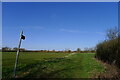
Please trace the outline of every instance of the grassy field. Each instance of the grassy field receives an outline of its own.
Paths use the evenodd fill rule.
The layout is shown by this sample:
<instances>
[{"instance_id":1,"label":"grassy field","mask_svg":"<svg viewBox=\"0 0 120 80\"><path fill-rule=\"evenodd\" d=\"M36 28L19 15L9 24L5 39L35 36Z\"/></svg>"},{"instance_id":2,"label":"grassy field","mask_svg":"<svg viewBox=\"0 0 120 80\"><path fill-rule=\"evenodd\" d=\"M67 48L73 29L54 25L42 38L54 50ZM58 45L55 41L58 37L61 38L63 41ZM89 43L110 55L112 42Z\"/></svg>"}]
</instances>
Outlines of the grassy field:
<instances>
[{"instance_id":1,"label":"grassy field","mask_svg":"<svg viewBox=\"0 0 120 80\"><path fill-rule=\"evenodd\" d=\"M94 74L98 74L96 73L101 72L104 70L103 66L94 59L94 53L78 53L74 54L66 53L49 53L29 52L21 52L19 58L19 63L17 67L17 77L20 78L91 78L93 77L94 79ZM4 52L2 56L3 62L2 64L3 78L9 78L13 77L13 71L15 60L15 53L13 52Z\"/></svg>"}]
</instances>

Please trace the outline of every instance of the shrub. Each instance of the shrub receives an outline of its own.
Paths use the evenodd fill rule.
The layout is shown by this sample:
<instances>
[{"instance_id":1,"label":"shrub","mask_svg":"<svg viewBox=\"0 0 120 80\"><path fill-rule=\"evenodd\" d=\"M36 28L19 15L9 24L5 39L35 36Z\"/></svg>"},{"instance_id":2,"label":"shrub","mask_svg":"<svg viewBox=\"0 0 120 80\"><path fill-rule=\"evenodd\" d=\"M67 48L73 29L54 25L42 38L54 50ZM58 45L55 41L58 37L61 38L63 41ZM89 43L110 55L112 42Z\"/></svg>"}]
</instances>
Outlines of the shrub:
<instances>
[{"instance_id":1,"label":"shrub","mask_svg":"<svg viewBox=\"0 0 120 80\"><path fill-rule=\"evenodd\" d=\"M96 57L97 58L101 60L110 64L114 63L113 62L119 67L120 67L120 53L118 53L120 49L120 45L119 47L120 43L119 42L120 38L115 38L117 39L114 39L102 42L98 44L97 43Z\"/></svg>"}]
</instances>

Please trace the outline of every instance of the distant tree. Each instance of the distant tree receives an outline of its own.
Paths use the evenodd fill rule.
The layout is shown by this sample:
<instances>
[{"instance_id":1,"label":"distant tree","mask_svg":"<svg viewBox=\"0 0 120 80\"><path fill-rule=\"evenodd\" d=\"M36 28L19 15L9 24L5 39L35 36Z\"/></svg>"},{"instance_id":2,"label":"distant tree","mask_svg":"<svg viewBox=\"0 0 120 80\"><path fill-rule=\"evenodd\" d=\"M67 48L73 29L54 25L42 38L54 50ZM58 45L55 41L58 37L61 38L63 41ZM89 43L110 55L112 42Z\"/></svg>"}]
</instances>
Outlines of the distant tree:
<instances>
[{"instance_id":1,"label":"distant tree","mask_svg":"<svg viewBox=\"0 0 120 80\"><path fill-rule=\"evenodd\" d=\"M12 48L6 47L2 47L2 51L10 51L11 49Z\"/></svg>"},{"instance_id":2,"label":"distant tree","mask_svg":"<svg viewBox=\"0 0 120 80\"><path fill-rule=\"evenodd\" d=\"M42 50L40 50L40 52L45 52Z\"/></svg>"},{"instance_id":3,"label":"distant tree","mask_svg":"<svg viewBox=\"0 0 120 80\"><path fill-rule=\"evenodd\" d=\"M91 52L95 52L96 47L95 49L95 47L88 48L88 51Z\"/></svg>"},{"instance_id":4,"label":"distant tree","mask_svg":"<svg viewBox=\"0 0 120 80\"><path fill-rule=\"evenodd\" d=\"M52 50L52 52L55 52L55 50Z\"/></svg>"},{"instance_id":5,"label":"distant tree","mask_svg":"<svg viewBox=\"0 0 120 80\"><path fill-rule=\"evenodd\" d=\"M95 47L92 47L88 48L84 48L84 52L95 52L96 48Z\"/></svg>"},{"instance_id":6,"label":"distant tree","mask_svg":"<svg viewBox=\"0 0 120 80\"><path fill-rule=\"evenodd\" d=\"M66 53L71 53L72 51L71 50L66 48L65 51L62 51Z\"/></svg>"},{"instance_id":7,"label":"distant tree","mask_svg":"<svg viewBox=\"0 0 120 80\"><path fill-rule=\"evenodd\" d=\"M16 50L19 48L15 47L13 49L14 51L18 51Z\"/></svg>"},{"instance_id":8,"label":"distant tree","mask_svg":"<svg viewBox=\"0 0 120 80\"><path fill-rule=\"evenodd\" d=\"M48 49L47 52L50 52Z\"/></svg>"},{"instance_id":9,"label":"distant tree","mask_svg":"<svg viewBox=\"0 0 120 80\"><path fill-rule=\"evenodd\" d=\"M25 48L20 48L20 51L25 51Z\"/></svg>"},{"instance_id":10,"label":"distant tree","mask_svg":"<svg viewBox=\"0 0 120 80\"><path fill-rule=\"evenodd\" d=\"M47 52L47 50L43 50L43 52Z\"/></svg>"},{"instance_id":11,"label":"distant tree","mask_svg":"<svg viewBox=\"0 0 120 80\"><path fill-rule=\"evenodd\" d=\"M87 51L89 51L89 48L84 48L85 53Z\"/></svg>"},{"instance_id":12,"label":"distant tree","mask_svg":"<svg viewBox=\"0 0 120 80\"><path fill-rule=\"evenodd\" d=\"M71 50L66 51L69 53L71 53Z\"/></svg>"},{"instance_id":13,"label":"distant tree","mask_svg":"<svg viewBox=\"0 0 120 80\"><path fill-rule=\"evenodd\" d=\"M16 51L19 49L16 47L15 47L11 50ZM22 51L25 51L25 48L21 48L18 50Z\"/></svg>"},{"instance_id":14,"label":"distant tree","mask_svg":"<svg viewBox=\"0 0 120 80\"><path fill-rule=\"evenodd\" d=\"M79 48L77 48L77 52L80 53L81 51L81 49Z\"/></svg>"}]
</instances>

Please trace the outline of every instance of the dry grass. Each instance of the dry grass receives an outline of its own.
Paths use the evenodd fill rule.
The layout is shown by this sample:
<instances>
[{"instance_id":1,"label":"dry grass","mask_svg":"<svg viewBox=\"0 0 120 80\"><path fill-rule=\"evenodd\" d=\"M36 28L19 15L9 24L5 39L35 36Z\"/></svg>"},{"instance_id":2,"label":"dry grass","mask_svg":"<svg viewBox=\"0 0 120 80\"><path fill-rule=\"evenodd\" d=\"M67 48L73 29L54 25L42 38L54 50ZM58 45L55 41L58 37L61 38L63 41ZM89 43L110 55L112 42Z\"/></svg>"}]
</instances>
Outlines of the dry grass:
<instances>
[{"instance_id":1,"label":"dry grass","mask_svg":"<svg viewBox=\"0 0 120 80\"><path fill-rule=\"evenodd\" d=\"M99 62L104 66L104 72L103 72L96 74L96 78L99 78L101 80L107 79L116 80L120 80L120 69L117 68L114 63L110 65L106 63L103 63L102 61L96 60Z\"/></svg>"}]
</instances>

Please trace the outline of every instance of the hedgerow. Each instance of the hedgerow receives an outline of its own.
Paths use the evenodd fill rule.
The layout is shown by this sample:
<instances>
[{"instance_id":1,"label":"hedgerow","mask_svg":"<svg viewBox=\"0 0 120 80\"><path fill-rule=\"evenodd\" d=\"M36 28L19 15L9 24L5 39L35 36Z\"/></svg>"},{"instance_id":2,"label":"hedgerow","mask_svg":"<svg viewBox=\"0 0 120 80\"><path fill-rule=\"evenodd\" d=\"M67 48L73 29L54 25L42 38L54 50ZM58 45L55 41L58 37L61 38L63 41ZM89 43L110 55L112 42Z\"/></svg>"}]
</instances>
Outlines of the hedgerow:
<instances>
[{"instance_id":1,"label":"hedgerow","mask_svg":"<svg viewBox=\"0 0 120 80\"><path fill-rule=\"evenodd\" d=\"M120 51L120 45L119 47L120 43L119 40L120 42L120 37L115 39L110 40L106 40L98 44L97 44L96 48L97 46L96 53L95 57L103 61L104 62L109 63L107 64L112 64L113 63L120 68L120 54L119 49Z\"/></svg>"}]
</instances>

